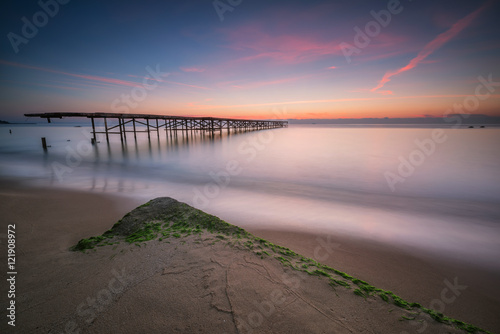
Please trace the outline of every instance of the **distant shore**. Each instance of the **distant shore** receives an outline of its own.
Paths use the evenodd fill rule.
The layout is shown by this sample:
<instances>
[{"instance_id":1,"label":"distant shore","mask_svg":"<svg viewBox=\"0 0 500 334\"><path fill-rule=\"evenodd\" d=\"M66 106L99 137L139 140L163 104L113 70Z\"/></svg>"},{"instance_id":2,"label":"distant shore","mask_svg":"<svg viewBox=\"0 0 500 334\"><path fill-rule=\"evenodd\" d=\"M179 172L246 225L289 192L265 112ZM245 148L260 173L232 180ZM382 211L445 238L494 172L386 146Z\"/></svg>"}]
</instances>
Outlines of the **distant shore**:
<instances>
[{"instance_id":1,"label":"distant shore","mask_svg":"<svg viewBox=\"0 0 500 334\"><path fill-rule=\"evenodd\" d=\"M390 290L407 300L417 302L428 308L430 304L439 305L444 296L450 300L450 285L460 286L453 301L444 303L444 314L473 324L493 332L500 331L500 321L497 316L500 312L500 292L496 284L499 278L498 274L478 270L474 265L458 267L431 259L425 260L386 245L339 235L333 237L285 231L260 230L244 227L250 232L257 236L286 247L368 282L380 288ZM101 234L108 229L126 213L141 204L122 197L55 189L30 188L18 183L0 179L1 191L0 213L6 229L6 224L16 224L19 249L18 261L20 286L32 296L42 296L45 288L43 282L52 272L61 270L61 266L70 265L75 258L74 254L68 253L68 249L81 239ZM22 294L18 299L21 311L27 310L39 301L23 298ZM79 279L67 272L60 280L69 282ZM68 302L67 308L75 307ZM100 286L93 283L94 290Z\"/></svg>"}]
</instances>

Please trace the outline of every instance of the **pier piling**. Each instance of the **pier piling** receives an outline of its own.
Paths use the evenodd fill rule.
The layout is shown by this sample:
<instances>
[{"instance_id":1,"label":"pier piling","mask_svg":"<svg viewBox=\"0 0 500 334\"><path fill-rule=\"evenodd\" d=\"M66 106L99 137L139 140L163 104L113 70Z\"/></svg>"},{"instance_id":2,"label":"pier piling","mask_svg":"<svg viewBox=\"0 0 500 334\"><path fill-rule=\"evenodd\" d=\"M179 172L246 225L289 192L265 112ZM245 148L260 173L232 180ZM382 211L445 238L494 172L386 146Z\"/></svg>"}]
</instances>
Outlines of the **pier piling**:
<instances>
[{"instance_id":1,"label":"pier piling","mask_svg":"<svg viewBox=\"0 0 500 334\"><path fill-rule=\"evenodd\" d=\"M165 127L166 138L173 136L177 138L179 132L187 137L196 133L207 134L207 132L213 137L217 131L221 136L225 127L229 135L232 132L263 130L288 127L288 121L280 120L256 120L240 119L205 117L191 117L160 115L142 114L100 113L80 113L59 112L55 113L47 113L25 114L26 117L36 117L45 118L50 124L51 118L78 117L91 118L92 134L92 142L97 143L96 134L105 134L108 143L110 134L119 134L122 142L126 140L127 124L132 122L133 129L127 132L134 132L134 138L137 139L137 132L147 132L149 141L151 138L151 131L157 131L157 137L160 138L160 128ZM104 119L104 131L96 131L95 124L95 119ZM108 119L117 119L118 125L108 127ZM136 127L136 122L146 127L146 130L138 130ZM150 124L150 120L154 120L156 125ZM160 120L164 120L164 125L159 123ZM46 149L46 143L43 148Z\"/></svg>"}]
</instances>

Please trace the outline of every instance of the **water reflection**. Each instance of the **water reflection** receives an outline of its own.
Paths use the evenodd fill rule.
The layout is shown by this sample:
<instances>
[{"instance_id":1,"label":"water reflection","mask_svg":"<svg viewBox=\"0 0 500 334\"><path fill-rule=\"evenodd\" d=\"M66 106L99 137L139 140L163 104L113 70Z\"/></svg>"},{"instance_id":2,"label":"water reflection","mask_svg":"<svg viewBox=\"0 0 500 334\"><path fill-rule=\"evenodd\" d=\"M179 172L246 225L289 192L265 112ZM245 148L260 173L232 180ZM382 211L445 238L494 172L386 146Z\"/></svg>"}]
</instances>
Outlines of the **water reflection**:
<instances>
[{"instance_id":1,"label":"water reflection","mask_svg":"<svg viewBox=\"0 0 500 334\"><path fill-rule=\"evenodd\" d=\"M93 159L87 159L87 161L94 161L98 166L100 162L121 161L125 163L138 162L145 159L148 161L161 161L168 157L175 158L177 153L181 151L185 154L189 154L191 146L202 145L206 147L213 147L221 142L226 141L231 137L254 131L235 131L219 133L219 132L212 133L208 131L193 130L187 131L172 131L167 133L166 136L151 136L138 132L134 138L124 138L122 142L119 137L111 136L108 142L103 134L97 136L97 143L92 146L94 154ZM56 157L62 153L61 146L46 152L48 156ZM79 140L87 140L85 139L79 138Z\"/></svg>"},{"instance_id":2,"label":"water reflection","mask_svg":"<svg viewBox=\"0 0 500 334\"><path fill-rule=\"evenodd\" d=\"M500 157L497 152L500 134L498 129L472 131L457 129L444 130L448 140L437 148L394 193L387 187L384 171L397 169L400 156L408 156L415 148L415 140L428 138L430 129L291 127L287 129L266 130L255 132L209 133L197 131L148 135L140 132L121 142L118 135L110 135L110 143L100 136L98 145L90 146L89 129L31 129L11 143L17 149L0 149L1 158L0 171L3 175L35 176L48 184L107 193L119 193L144 201L160 196L169 196L196 206L243 227L253 226L295 229L328 233L344 232L391 243L400 243L479 261L494 261L500 252L500 184ZM40 136L47 136L51 147L45 155L40 146ZM238 164L238 172L228 175L228 163ZM200 193L206 197L202 200L195 200L195 195Z\"/></svg>"}]
</instances>

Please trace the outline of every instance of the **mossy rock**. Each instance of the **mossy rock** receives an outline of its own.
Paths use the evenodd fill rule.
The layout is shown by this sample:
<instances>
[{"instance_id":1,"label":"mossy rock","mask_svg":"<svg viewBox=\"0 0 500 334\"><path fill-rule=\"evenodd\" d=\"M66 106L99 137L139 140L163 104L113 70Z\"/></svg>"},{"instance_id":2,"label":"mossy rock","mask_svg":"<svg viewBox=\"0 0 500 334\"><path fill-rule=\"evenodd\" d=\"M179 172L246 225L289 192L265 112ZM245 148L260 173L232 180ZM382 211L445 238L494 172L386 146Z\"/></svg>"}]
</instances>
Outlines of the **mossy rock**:
<instances>
[{"instance_id":1,"label":"mossy rock","mask_svg":"<svg viewBox=\"0 0 500 334\"><path fill-rule=\"evenodd\" d=\"M240 245L251 251L262 258L266 255L271 258L270 251L276 253L273 257L284 266L324 279L328 279L328 284L334 288L341 286L350 290L352 285L354 294L364 298L372 298L378 295L382 300L404 309L427 313L435 321L459 328L469 333L490 333L475 326L455 319L449 318L434 310L424 308L419 303L410 303L391 292L379 289L362 280L353 277L341 271L319 263L313 259L307 258L285 247L273 244L261 238L254 236L240 227L230 224L214 216L171 198L163 197L151 200L128 213L109 230L102 235L81 240L70 249L74 251L84 251L95 247L114 244L116 240L122 240L140 247L142 243L159 238L159 242L171 236L177 239L206 231L217 234L212 244L216 242L227 242L229 246ZM402 316L402 320L413 320L413 317ZM181 244L186 242L181 240Z\"/></svg>"},{"instance_id":2,"label":"mossy rock","mask_svg":"<svg viewBox=\"0 0 500 334\"><path fill-rule=\"evenodd\" d=\"M152 200L145 204L140 206L128 213L117 223L113 226L110 232L115 235L128 236L140 230L145 224L154 220L164 220L182 214L185 204L178 201L172 198L166 197L160 197Z\"/></svg>"},{"instance_id":3,"label":"mossy rock","mask_svg":"<svg viewBox=\"0 0 500 334\"><path fill-rule=\"evenodd\" d=\"M186 236L196 233L200 233L204 230L214 233L219 233L219 238L226 238L222 235L230 236L234 235L242 237L249 237L252 235L243 229L228 223L216 217L169 197L161 197L152 200L140 206L128 213L101 236L80 240L77 245L70 248L75 251L82 251L93 248L106 238L121 237L130 243L148 241L154 239L160 234L163 236L168 236L175 231L174 237L180 237L180 233Z\"/></svg>"}]
</instances>

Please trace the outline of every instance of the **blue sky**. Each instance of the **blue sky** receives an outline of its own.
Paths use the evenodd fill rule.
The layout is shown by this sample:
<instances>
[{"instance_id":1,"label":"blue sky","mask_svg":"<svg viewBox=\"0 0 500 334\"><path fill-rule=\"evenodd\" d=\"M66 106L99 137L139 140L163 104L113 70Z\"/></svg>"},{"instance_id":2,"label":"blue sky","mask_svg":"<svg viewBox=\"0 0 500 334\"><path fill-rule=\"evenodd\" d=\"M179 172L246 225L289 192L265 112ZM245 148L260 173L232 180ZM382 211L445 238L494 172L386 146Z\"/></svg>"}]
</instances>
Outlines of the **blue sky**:
<instances>
[{"instance_id":1,"label":"blue sky","mask_svg":"<svg viewBox=\"0 0 500 334\"><path fill-rule=\"evenodd\" d=\"M23 119L23 113L64 111L153 113L175 115L197 115L254 118L275 118L276 109L286 112L287 118L332 118L441 116L456 103L460 104L469 96L474 96L480 77L500 82L500 29L497 21L500 5L494 1L249 1L112 1L42 0L50 14L35 1L9 1L1 15L2 47L0 53L0 119ZM470 113L500 115L498 87ZM38 19L37 33L27 37L26 20L31 24ZM360 30L369 39L355 38Z\"/></svg>"}]
</instances>

